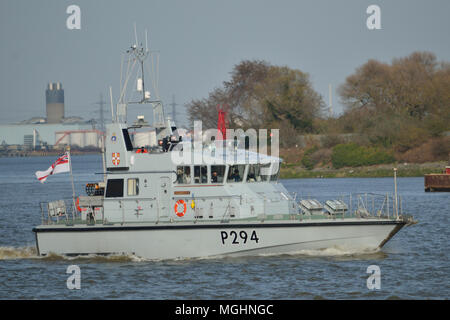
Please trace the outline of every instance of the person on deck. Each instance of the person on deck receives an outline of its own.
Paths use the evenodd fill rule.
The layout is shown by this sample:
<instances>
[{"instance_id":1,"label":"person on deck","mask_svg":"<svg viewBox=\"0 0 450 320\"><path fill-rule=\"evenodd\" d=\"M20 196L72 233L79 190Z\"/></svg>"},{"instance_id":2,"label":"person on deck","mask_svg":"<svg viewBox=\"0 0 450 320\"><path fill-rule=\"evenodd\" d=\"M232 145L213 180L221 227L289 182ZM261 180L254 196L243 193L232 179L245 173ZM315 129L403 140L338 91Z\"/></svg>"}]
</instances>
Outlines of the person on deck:
<instances>
[{"instance_id":1,"label":"person on deck","mask_svg":"<svg viewBox=\"0 0 450 320\"><path fill-rule=\"evenodd\" d=\"M212 183L217 183L218 181L217 171L213 171L212 173L211 180Z\"/></svg>"},{"instance_id":2,"label":"person on deck","mask_svg":"<svg viewBox=\"0 0 450 320\"><path fill-rule=\"evenodd\" d=\"M230 177L230 179L232 179L233 180L234 178L234 182L238 182L241 181L241 176L240 178L239 170L236 168L233 173Z\"/></svg>"}]
</instances>

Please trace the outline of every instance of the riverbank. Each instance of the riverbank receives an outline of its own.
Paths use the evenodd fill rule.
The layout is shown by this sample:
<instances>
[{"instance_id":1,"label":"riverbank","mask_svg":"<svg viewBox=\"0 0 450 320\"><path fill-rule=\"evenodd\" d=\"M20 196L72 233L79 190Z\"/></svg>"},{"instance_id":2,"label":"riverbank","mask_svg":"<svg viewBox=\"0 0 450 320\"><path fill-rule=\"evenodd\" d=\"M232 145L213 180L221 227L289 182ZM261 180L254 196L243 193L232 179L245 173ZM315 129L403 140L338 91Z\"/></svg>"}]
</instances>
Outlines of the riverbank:
<instances>
[{"instance_id":1,"label":"riverbank","mask_svg":"<svg viewBox=\"0 0 450 320\"><path fill-rule=\"evenodd\" d=\"M435 173L442 173L446 165L448 165L446 161L432 162L419 164L415 163L410 163L388 164L370 166L356 167L346 167L338 169L334 169L330 166L308 170L299 163L283 163L282 166L280 176L283 179L310 178L350 178L393 177L393 168L398 168L398 177L422 177L426 174ZM0 157L30 157L53 156L59 155L62 151L28 151L6 154L0 153ZM100 155L100 151L88 151L72 150L71 155L79 155L96 154Z\"/></svg>"},{"instance_id":2,"label":"riverbank","mask_svg":"<svg viewBox=\"0 0 450 320\"><path fill-rule=\"evenodd\" d=\"M5 157L34 157L53 156L57 156L64 152L63 150L42 151L42 150L37 151L21 150L13 150L15 151L1 152L0 153L0 158ZM79 155L96 154L100 154L102 153L98 150L84 150L86 151L78 150L73 150L72 148L71 153L73 155Z\"/></svg>"},{"instance_id":3,"label":"riverbank","mask_svg":"<svg viewBox=\"0 0 450 320\"><path fill-rule=\"evenodd\" d=\"M338 169L334 169L330 167L316 168L312 170L308 170L298 164L292 164L282 165L280 176L282 179L305 178L352 178L357 177L361 178L382 177L393 177L393 168L397 168L397 176L402 177L421 177L426 174L435 173L441 173L448 164L444 161L419 164L411 163L388 164L360 167L346 167Z\"/></svg>"}]
</instances>

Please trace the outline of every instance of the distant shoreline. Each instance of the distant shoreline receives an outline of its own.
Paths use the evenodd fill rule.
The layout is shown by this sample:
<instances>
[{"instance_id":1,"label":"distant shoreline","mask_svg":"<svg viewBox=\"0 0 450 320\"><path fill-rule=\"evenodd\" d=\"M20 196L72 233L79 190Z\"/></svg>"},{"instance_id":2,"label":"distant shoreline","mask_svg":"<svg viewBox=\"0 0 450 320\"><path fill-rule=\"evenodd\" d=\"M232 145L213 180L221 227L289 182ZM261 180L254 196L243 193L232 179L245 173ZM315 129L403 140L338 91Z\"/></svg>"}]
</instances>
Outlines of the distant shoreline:
<instances>
[{"instance_id":1,"label":"distant shoreline","mask_svg":"<svg viewBox=\"0 0 450 320\"><path fill-rule=\"evenodd\" d=\"M64 152L63 150L55 150L53 151L22 151L4 152L0 152L0 158L31 157L57 156ZM72 155L81 155L96 154L101 155L101 152L98 150L87 151L75 150L72 149L71 152Z\"/></svg>"},{"instance_id":2,"label":"distant shoreline","mask_svg":"<svg viewBox=\"0 0 450 320\"><path fill-rule=\"evenodd\" d=\"M358 167L347 167L339 169L327 168L317 168L319 169L308 170L300 166L282 166L281 171L280 178L285 179L312 178L362 178L385 177L393 177L394 173L392 169L397 168L397 177L422 177L426 174L435 173L442 173L446 165L448 165L446 161L441 161L439 162L431 162L419 164L417 163L408 163L388 164Z\"/></svg>"},{"instance_id":3,"label":"distant shoreline","mask_svg":"<svg viewBox=\"0 0 450 320\"><path fill-rule=\"evenodd\" d=\"M388 164L368 166L358 167L346 167L338 169L334 169L330 167L318 168L309 171L300 165L287 164L283 164L281 168L280 179L286 179L313 178L362 178L385 177L393 177L393 169L398 168L397 177L422 177L426 174L435 173L442 173L448 163L444 161L439 162L415 163L408 163ZM0 158L29 157L58 156L63 151L21 151L19 152L6 154L0 152ZM101 151L89 151L71 150L71 155L101 155Z\"/></svg>"}]
</instances>

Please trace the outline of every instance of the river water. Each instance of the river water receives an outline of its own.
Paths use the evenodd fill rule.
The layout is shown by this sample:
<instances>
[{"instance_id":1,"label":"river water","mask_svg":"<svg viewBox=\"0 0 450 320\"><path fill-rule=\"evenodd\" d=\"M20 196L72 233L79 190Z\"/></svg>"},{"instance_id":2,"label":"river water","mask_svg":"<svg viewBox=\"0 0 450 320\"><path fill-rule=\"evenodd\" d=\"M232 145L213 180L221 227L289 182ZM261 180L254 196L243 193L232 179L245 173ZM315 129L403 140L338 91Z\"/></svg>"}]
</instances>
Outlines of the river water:
<instances>
[{"instance_id":1,"label":"river water","mask_svg":"<svg viewBox=\"0 0 450 320\"><path fill-rule=\"evenodd\" d=\"M94 256L70 258L55 255L37 258L32 228L41 222L39 202L71 197L72 192L69 174L61 174L50 177L45 184L39 183L34 175L34 171L47 169L56 157L34 157L30 158L0 158L0 299L322 299L448 299L450 295L449 238L450 193L424 193L423 178L398 178L398 189L403 198L403 211L414 216L418 224L403 229L382 249L377 252L354 252L339 248L311 251L303 251L292 255L256 256L241 258L214 258L159 261L147 261L135 256L122 256L108 257ZM358 192L371 192L384 193L393 191L393 178L347 178L343 179L295 179L282 181L289 191L321 200L339 198L343 193ZM98 155L73 156L73 170L77 194L84 194L84 185L101 179L101 160ZM69 265L79 265L81 272L81 290L68 290L66 283L69 276L66 272ZM381 289L369 290L367 286L367 269L371 264L380 267Z\"/></svg>"}]
</instances>

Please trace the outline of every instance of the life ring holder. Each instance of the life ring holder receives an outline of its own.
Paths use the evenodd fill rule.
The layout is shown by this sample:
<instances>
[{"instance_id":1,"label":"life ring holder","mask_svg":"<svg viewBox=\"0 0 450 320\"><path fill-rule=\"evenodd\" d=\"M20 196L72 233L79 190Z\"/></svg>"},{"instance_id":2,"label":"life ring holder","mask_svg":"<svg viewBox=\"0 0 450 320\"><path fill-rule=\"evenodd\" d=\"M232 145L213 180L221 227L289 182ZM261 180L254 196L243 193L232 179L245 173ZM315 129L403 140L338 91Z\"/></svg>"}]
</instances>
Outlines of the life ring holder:
<instances>
[{"instance_id":1,"label":"life ring holder","mask_svg":"<svg viewBox=\"0 0 450 320\"><path fill-rule=\"evenodd\" d=\"M174 208L175 214L179 217L183 217L185 214L187 209L187 205L186 203L183 199L179 199L175 204ZM183 205L183 210L184 211L180 212L178 210L179 205Z\"/></svg>"},{"instance_id":2,"label":"life ring holder","mask_svg":"<svg viewBox=\"0 0 450 320\"><path fill-rule=\"evenodd\" d=\"M76 202L76 208L79 212L83 212L87 211L87 208L81 208L79 204L80 200L78 196Z\"/></svg>"}]
</instances>

